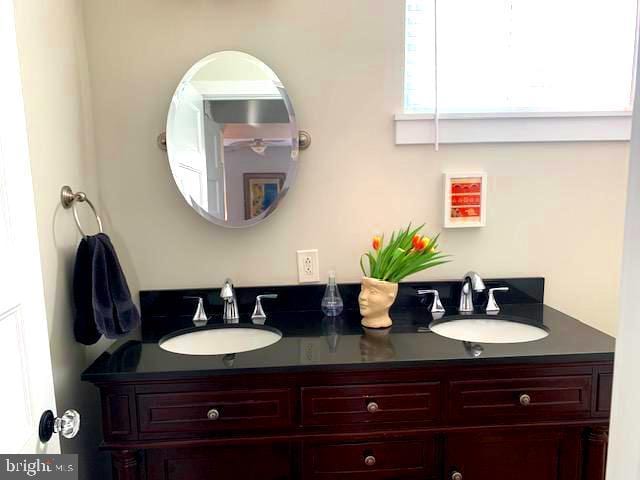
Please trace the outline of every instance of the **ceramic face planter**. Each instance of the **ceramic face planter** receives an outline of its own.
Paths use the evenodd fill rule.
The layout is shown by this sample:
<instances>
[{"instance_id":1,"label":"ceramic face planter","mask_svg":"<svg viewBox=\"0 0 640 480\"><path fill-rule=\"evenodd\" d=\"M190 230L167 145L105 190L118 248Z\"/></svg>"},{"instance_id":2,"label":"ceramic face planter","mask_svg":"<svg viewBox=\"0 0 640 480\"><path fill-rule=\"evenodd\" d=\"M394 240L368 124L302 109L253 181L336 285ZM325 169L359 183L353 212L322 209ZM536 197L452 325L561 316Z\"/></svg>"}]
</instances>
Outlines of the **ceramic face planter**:
<instances>
[{"instance_id":1,"label":"ceramic face planter","mask_svg":"<svg viewBox=\"0 0 640 480\"><path fill-rule=\"evenodd\" d=\"M389 309L394 302L398 291L398 284L375 279L367 277L363 277L361 284L361 292L359 296L359 303L360 313L363 317L361 322L364 327L371 328L386 328L392 325L392 321L389 315Z\"/></svg>"}]
</instances>

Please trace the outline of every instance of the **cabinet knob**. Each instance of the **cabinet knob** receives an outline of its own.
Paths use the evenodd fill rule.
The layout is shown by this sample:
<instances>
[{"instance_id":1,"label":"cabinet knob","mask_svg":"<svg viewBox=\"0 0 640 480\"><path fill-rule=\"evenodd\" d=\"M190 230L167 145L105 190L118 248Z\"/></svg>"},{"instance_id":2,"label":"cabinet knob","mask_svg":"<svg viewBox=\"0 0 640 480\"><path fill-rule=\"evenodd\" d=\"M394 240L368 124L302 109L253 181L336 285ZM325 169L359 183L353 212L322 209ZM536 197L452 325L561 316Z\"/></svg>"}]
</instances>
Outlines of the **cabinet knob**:
<instances>
[{"instance_id":1,"label":"cabinet knob","mask_svg":"<svg viewBox=\"0 0 640 480\"><path fill-rule=\"evenodd\" d=\"M375 465L376 463L376 459L373 455L369 455L365 457L364 461L365 465L370 467Z\"/></svg>"},{"instance_id":2,"label":"cabinet knob","mask_svg":"<svg viewBox=\"0 0 640 480\"><path fill-rule=\"evenodd\" d=\"M211 409L210 409L207 414L207 418L210 420L218 420L220 416L220 412L215 408Z\"/></svg>"},{"instance_id":3,"label":"cabinet knob","mask_svg":"<svg viewBox=\"0 0 640 480\"><path fill-rule=\"evenodd\" d=\"M531 397L527 394L522 394L519 398L520 404L523 406L529 406L531 403Z\"/></svg>"},{"instance_id":4,"label":"cabinet knob","mask_svg":"<svg viewBox=\"0 0 640 480\"><path fill-rule=\"evenodd\" d=\"M453 471L451 476L451 480L463 480L463 476L460 472L456 471Z\"/></svg>"},{"instance_id":5,"label":"cabinet knob","mask_svg":"<svg viewBox=\"0 0 640 480\"><path fill-rule=\"evenodd\" d=\"M378 411L379 409L379 405L375 402L372 401L367 404L367 411L370 413L374 413Z\"/></svg>"}]
</instances>

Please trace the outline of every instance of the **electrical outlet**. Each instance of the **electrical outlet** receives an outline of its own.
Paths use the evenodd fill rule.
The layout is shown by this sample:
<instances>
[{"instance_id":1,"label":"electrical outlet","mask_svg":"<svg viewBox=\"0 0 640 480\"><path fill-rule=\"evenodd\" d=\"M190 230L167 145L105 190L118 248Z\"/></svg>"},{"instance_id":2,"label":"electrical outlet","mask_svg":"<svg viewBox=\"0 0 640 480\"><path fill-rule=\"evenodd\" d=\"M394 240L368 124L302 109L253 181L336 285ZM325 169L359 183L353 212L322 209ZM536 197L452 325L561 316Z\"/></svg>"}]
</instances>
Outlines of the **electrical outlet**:
<instances>
[{"instance_id":1,"label":"electrical outlet","mask_svg":"<svg viewBox=\"0 0 640 480\"><path fill-rule=\"evenodd\" d=\"M299 283L306 283L319 282L319 270L318 249L314 249L310 250L297 250L298 279Z\"/></svg>"}]
</instances>

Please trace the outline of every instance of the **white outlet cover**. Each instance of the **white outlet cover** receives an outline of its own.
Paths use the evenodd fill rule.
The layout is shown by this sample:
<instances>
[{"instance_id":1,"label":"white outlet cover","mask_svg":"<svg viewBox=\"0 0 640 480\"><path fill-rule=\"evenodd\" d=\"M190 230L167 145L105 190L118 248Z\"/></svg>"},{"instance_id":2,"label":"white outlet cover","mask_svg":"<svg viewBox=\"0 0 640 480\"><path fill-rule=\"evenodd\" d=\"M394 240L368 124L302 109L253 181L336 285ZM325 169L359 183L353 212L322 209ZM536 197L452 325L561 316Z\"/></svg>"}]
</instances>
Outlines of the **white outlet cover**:
<instances>
[{"instance_id":1,"label":"white outlet cover","mask_svg":"<svg viewBox=\"0 0 640 480\"><path fill-rule=\"evenodd\" d=\"M312 283L320 281L319 274L319 270L318 249L311 249L309 250L297 250L297 256L298 278L299 283Z\"/></svg>"}]
</instances>

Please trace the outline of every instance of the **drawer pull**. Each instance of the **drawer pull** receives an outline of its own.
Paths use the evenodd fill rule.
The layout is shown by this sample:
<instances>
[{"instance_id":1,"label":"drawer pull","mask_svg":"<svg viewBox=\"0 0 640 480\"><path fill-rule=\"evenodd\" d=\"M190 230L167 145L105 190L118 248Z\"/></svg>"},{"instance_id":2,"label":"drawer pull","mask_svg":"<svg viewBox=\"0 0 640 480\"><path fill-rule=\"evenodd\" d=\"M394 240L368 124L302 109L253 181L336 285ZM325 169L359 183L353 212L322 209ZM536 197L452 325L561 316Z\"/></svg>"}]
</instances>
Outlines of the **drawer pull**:
<instances>
[{"instance_id":1,"label":"drawer pull","mask_svg":"<svg viewBox=\"0 0 640 480\"><path fill-rule=\"evenodd\" d=\"M529 406L531 403L531 397L527 394L522 394L519 399L521 405L524 406Z\"/></svg>"},{"instance_id":2,"label":"drawer pull","mask_svg":"<svg viewBox=\"0 0 640 480\"><path fill-rule=\"evenodd\" d=\"M451 476L451 480L463 480L463 476L460 472L456 471L453 471Z\"/></svg>"},{"instance_id":3,"label":"drawer pull","mask_svg":"<svg viewBox=\"0 0 640 480\"><path fill-rule=\"evenodd\" d=\"M379 405L375 402L369 402L367 405L367 411L370 413L374 413L378 411L379 409Z\"/></svg>"},{"instance_id":4,"label":"drawer pull","mask_svg":"<svg viewBox=\"0 0 640 480\"><path fill-rule=\"evenodd\" d=\"M218 420L220 416L218 409L212 408L214 409L210 409L207 414L207 418L210 420Z\"/></svg>"},{"instance_id":5,"label":"drawer pull","mask_svg":"<svg viewBox=\"0 0 640 480\"><path fill-rule=\"evenodd\" d=\"M376 462L376 458L372 455L369 455L365 457L364 461L365 465L370 467L375 466Z\"/></svg>"}]
</instances>

